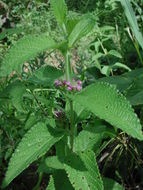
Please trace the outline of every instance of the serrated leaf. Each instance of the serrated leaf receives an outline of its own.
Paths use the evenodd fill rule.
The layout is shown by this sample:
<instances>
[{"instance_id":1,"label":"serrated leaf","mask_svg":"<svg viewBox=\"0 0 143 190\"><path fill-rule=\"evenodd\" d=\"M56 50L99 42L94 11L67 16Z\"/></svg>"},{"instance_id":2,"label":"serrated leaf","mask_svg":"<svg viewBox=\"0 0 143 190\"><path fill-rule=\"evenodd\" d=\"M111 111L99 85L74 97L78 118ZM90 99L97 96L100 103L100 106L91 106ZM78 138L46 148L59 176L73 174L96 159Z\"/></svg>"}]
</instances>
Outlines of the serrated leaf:
<instances>
[{"instance_id":1,"label":"serrated leaf","mask_svg":"<svg viewBox=\"0 0 143 190\"><path fill-rule=\"evenodd\" d=\"M107 83L98 82L94 84L89 86L73 97L72 96L73 101L75 101L84 106L85 108L86 109L90 111L100 118L105 120L114 126L121 129L129 135L140 140L143 140L142 129L142 127L138 118L133 109L132 109L130 104L122 94L118 93L118 92L114 86L110 85Z\"/></svg>"},{"instance_id":2,"label":"serrated leaf","mask_svg":"<svg viewBox=\"0 0 143 190\"><path fill-rule=\"evenodd\" d=\"M89 33L93 28L95 24L95 20L91 17L89 16L87 16L85 17L78 22L75 26L69 37L69 44L68 44L70 48L72 47L75 42L81 38Z\"/></svg>"},{"instance_id":3,"label":"serrated leaf","mask_svg":"<svg viewBox=\"0 0 143 190\"><path fill-rule=\"evenodd\" d=\"M48 186L46 189L47 190L57 190L55 189L54 180L52 176L51 175L50 180Z\"/></svg>"},{"instance_id":4,"label":"serrated leaf","mask_svg":"<svg viewBox=\"0 0 143 190\"><path fill-rule=\"evenodd\" d=\"M67 11L67 7L64 0L50 0L51 7L54 14L59 24L61 24L61 25L66 22Z\"/></svg>"},{"instance_id":5,"label":"serrated leaf","mask_svg":"<svg viewBox=\"0 0 143 190\"><path fill-rule=\"evenodd\" d=\"M85 129L81 131L77 137L75 137L74 142L74 150L75 152L89 150L87 149L92 149L94 145L98 143L98 142L102 140L106 127L104 126L89 126L85 128L83 128Z\"/></svg>"},{"instance_id":6,"label":"serrated leaf","mask_svg":"<svg viewBox=\"0 0 143 190\"><path fill-rule=\"evenodd\" d=\"M48 127L43 123L38 123L28 131L19 144L12 156L9 163L7 172L6 173L3 183L3 187L5 187L17 176L34 161L36 160L45 154L50 148L53 145L62 138L63 134L64 133L57 133L56 131L56 136L52 129Z\"/></svg>"},{"instance_id":7,"label":"serrated leaf","mask_svg":"<svg viewBox=\"0 0 143 190\"><path fill-rule=\"evenodd\" d=\"M109 178L103 178L104 188L104 190L125 190L125 188L123 188L120 184L113 180Z\"/></svg>"},{"instance_id":8,"label":"serrated leaf","mask_svg":"<svg viewBox=\"0 0 143 190\"><path fill-rule=\"evenodd\" d=\"M135 13L134 12L131 4L129 0L120 0L121 3L125 11L126 16L133 32L138 42L142 48L143 50L143 38L142 34L139 29Z\"/></svg>"},{"instance_id":9,"label":"serrated leaf","mask_svg":"<svg viewBox=\"0 0 143 190\"><path fill-rule=\"evenodd\" d=\"M39 85L48 86L52 86L54 83L54 81L62 76L63 76L63 72L61 70L57 69L54 67L47 65L49 66L43 67L34 72L27 80L28 82L33 83Z\"/></svg>"},{"instance_id":10,"label":"serrated leaf","mask_svg":"<svg viewBox=\"0 0 143 190\"><path fill-rule=\"evenodd\" d=\"M21 39L13 46L12 46L6 54L1 65L2 65L0 69L0 76L5 76L9 75L12 71L21 71L22 64L26 61L27 61L33 58L38 54L46 50L50 49L54 49L58 47L58 45L49 37L45 34L42 34L38 36L34 35L29 35Z\"/></svg>"},{"instance_id":11,"label":"serrated leaf","mask_svg":"<svg viewBox=\"0 0 143 190\"><path fill-rule=\"evenodd\" d=\"M66 159L65 168L66 171L68 175L68 177L71 183L75 190L80 190L78 189L87 190L103 190L103 184L101 178L96 161L96 159L94 153L95 152L89 151L85 151L87 152L83 152L78 155L74 154L72 154Z\"/></svg>"}]
</instances>

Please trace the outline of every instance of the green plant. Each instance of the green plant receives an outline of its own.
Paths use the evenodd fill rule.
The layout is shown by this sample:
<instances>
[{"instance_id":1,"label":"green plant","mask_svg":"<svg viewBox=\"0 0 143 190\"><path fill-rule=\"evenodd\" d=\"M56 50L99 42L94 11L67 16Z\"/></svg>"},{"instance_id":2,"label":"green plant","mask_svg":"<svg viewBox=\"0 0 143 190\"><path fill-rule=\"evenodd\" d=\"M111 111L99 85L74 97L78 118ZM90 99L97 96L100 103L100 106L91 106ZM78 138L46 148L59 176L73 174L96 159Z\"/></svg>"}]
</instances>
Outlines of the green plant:
<instances>
[{"instance_id":1,"label":"green plant","mask_svg":"<svg viewBox=\"0 0 143 190\"><path fill-rule=\"evenodd\" d=\"M130 104L122 94L118 92L115 87L105 82L97 82L87 87L82 90L82 83L74 75L70 58L71 54L71 50L80 39L91 32L95 25L95 21L92 15L88 14L83 16L79 21L69 18L66 5L64 0L51 0L51 8L56 18L62 33L60 40L56 42L49 36L45 33L40 35L28 35L18 41L6 54L1 66L0 73L1 78L9 77L15 73L19 79L8 86L5 92L9 94L16 109L21 112L25 113L24 104L20 104L24 98L29 98L29 105L33 97L41 112L42 117L34 123L32 121L32 126L24 136L15 150L10 160L8 168L2 186L4 188L25 169L33 162L40 158L39 176L39 180L35 188L39 188L42 174L45 169L52 175L49 182L47 189L71 189L80 190L95 189L99 190L113 188L117 186L119 189L123 189L120 185L110 179L106 179L101 177L96 160L96 152L100 146L102 140L109 129L101 122L104 120L113 126L115 135L118 135L118 129L139 140L143 140L142 129L140 122ZM60 70L48 66L42 67L37 71L27 78L23 77L24 71L24 63L35 58L38 54L51 49L57 50L62 54L64 61L64 73ZM79 123L93 115L92 122L87 125L83 123L79 131ZM53 145L55 148L55 155L49 156L45 153L52 151ZM43 86L48 84L48 88L36 88L37 83ZM60 182L62 177L64 181L64 188ZM18 91L18 97L15 99L14 93ZM31 109L29 115L35 111L29 106ZM39 95L34 93L35 91L40 92ZM45 99L40 96L42 93L45 97ZM53 119L53 114L55 115L56 119ZM98 123L97 117L101 119ZM45 90L48 94L44 94ZM47 95L50 101L47 100ZM53 84L55 80L55 86ZM111 188L109 185L111 182Z\"/></svg>"}]
</instances>

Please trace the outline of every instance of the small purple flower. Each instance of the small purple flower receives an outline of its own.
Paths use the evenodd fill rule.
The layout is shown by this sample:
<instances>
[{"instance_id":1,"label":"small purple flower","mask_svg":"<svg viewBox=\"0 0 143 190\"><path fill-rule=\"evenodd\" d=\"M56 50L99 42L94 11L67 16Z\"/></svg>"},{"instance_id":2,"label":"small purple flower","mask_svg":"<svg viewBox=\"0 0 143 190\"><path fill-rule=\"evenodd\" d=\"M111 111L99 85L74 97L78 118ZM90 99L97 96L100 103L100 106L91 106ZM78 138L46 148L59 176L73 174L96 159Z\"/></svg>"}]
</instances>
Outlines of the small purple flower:
<instances>
[{"instance_id":1,"label":"small purple flower","mask_svg":"<svg viewBox=\"0 0 143 190\"><path fill-rule=\"evenodd\" d=\"M63 84L66 85L67 81L65 80L64 79Z\"/></svg>"},{"instance_id":2,"label":"small purple flower","mask_svg":"<svg viewBox=\"0 0 143 190\"><path fill-rule=\"evenodd\" d=\"M66 84L68 86L70 86L71 85L70 81L67 81Z\"/></svg>"},{"instance_id":3,"label":"small purple flower","mask_svg":"<svg viewBox=\"0 0 143 190\"><path fill-rule=\"evenodd\" d=\"M54 84L55 84L56 87L61 86L63 85L61 81L59 80L55 80Z\"/></svg>"},{"instance_id":4,"label":"small purple flower","mask_svg":"<svg viewBox=\"0 0 143 190\"><path fill-rule=\"evenodd\" d=\"M69 91L72 91L73 89L73 87L71 85L67 87L68 92Z\"/></svg>"},{"instance_id":5,"label":"small purple flower","mask_svg":"<svg viewBox=\"0 0 143 190\"><path fill-rule=\"evenodd\" d=\"M70 86L71 85L70 81L68 81L64 80L63 83L65 85Z\"/></svg>"},{"instance_id":6,"label":"small purple flower","mask_svg":"<svg viewBox=\"0 0 143 190\"><path fill-rule=\"evenodd\" d=\"M77 85L76 88L77 92L78 91L82 90L82 86L81 85Z\"/></svg>"},{"instance_id":7,"label":"small purple flower","mask_svg":"<svg viewBox=\"0 0 143 190\"><path fill-rule=\"evenodd\" d=\"M82 85L82 81L80 80L78 80L77 83L78 85Z\"/></svg>"}]
</instances>

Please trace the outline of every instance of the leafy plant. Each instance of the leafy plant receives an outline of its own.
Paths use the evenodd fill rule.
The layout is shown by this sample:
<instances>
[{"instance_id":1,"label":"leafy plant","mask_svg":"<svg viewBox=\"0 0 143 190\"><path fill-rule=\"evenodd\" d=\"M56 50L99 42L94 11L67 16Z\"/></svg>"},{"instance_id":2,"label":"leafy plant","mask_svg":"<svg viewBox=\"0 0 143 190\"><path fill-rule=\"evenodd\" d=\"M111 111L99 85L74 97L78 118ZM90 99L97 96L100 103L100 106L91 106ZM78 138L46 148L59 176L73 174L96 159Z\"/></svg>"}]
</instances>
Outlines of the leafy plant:
<instances>
[{"instance_id":1,"label":"leafy plant","mask_svg":"<svg viewBox=\"0 0 143 190\"><path fill-rule=\"evenodd\" d=\"M42 165L51 176L49 182L47 189L65 189L86 190L88 189L93 190L114 189L125 189L111 179L101 177L96 159L96 153L101 151L101 143L104 138L112 136L107 125L113 126L113 136L118 136L118 132L121 130L132 137L142 141L143 140L142 129L140 122L138 118L127 99L112 85L105 82L96 81L95 83L86 87L82 91L82 82L73 74L73 67L71 63L71 53L74 46L80 39L91 32L95 25L95 20L93 15L88 14L81 17L79 21L76 20L73 25L73 20L68 17L67 7L64 0L51 0L51 9L56 18L62 33L61 37L57 42L45 33L40 35L28 35L21 39L13 46L9 49L4 58L2 64L0 71L1 79L13 77L14 73L18 76L16 84L22 84L21 87L12 82L12 88L8 91L5 98L10 96L13 106L20 112L27 113L26 122L28 122L29 115L34 112L39 114L38 109L39 108L42 116L34 122L35 117L30 118L29 130L23 137L10 159L8 167L2 186L4 188L34 161L39 160L40 164L39 170L43 173L45 169L42 169ZM28 73L26 78L23 76L24 72L24 66L25 62L29 61L29 66L37 55L49 50L56 50L61 56L64 61L64 77L61 70L51 67L44 66L32 74ZM21 103L25 97L29 100L26 102L30 110L25 110ZM120 54L114 50L110 50L108 54L121 58ZM90 117L92 122L88 125L83 121ZM65 181L64 188L62 185L59 178L63 178ZM38 107L31 106L33 98ZM16 100L14 95L17 90L19 96ZM117 63L116 66L121 66L129 70L129 68ZM39 180L35 188L39 189ZM39 178L41 181L41 172Z\"/></svg>"}]
</instances>

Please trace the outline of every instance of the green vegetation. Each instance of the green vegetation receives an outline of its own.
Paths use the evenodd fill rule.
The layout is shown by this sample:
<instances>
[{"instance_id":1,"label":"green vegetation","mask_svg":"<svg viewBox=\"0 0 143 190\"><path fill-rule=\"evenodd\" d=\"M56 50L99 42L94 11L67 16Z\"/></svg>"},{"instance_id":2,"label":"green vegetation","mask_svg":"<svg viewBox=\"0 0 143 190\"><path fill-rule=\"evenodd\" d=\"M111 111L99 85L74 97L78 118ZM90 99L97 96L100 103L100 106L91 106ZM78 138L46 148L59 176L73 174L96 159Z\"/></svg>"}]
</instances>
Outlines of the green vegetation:
<instances>
[{"instance_id":1,"label":"green vegetation","mask_svg":"<svg viewBox=\"0 0 143 190\"><path fill-rule=\"evenodd\" d=\"M2 189L21 190L37 190L41 189L54 190L131 190L139 190L143 188L143 132L142 128L143 120L143 21L142 0L138 1L126 0L96 0L83 0L79 1L71 0L56 0L16 1L2 0L0 4L1 9L0 22L1 31L0 36L0 172L0 185Z\"/></svg>"}]
</instances>

